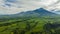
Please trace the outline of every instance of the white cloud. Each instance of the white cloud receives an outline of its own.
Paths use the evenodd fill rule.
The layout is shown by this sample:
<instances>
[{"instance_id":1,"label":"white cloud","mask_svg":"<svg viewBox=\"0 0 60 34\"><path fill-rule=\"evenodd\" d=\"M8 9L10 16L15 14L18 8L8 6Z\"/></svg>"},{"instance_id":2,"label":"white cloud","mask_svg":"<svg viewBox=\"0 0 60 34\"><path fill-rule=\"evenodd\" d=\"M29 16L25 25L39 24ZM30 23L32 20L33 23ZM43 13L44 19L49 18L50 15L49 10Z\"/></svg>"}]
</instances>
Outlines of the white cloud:
<instances>
[{"instance_id":1,"label":"white cloud","mask_svg":"<svg viewBox=\"0 0 60 34\"><path fill-rule=\"evenodd\" d=\"M23 12L23 11L29 11L29 10L33 10L42 7L46 8L46 9L51 10L51 8L53 8L53 9L57 7L54 7L55 5L54 3L56 3L58 0L14 0L11 2L11 0L10 0L10 2L5 0L0 0L0 14L16 14L16 13ZM8 5L5 5L5 4L8 4ZM58 4L60 6L59 4ZM52 7L50 8L50 7ZM53 5L54 4L54 5ZM57 4L56 4L57 5ZM10 5L10 6L9 6Z\"/></svg>"}]
</instances>

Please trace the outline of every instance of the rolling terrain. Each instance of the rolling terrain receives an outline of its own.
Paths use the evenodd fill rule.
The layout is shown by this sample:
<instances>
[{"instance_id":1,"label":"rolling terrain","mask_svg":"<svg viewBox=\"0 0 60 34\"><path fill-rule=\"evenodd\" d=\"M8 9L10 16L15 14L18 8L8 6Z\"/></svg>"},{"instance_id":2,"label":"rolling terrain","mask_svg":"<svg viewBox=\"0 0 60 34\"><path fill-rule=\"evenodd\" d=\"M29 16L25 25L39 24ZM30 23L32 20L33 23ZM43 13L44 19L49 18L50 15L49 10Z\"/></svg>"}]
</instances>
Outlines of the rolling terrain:
<instances>
[{"instance_id":1,"label":"rolling terrain","mask_svg":"<svg viewBox=\"0 0 60 34\"><path fill-rule=\"evenodd\" d=\"M60 34L60 16L59 15L46 10L42 8L38 9L32 11L22 12L17 14L9 15L1 15L0 18L0 34Z\"/></svg>"}]
</instances>

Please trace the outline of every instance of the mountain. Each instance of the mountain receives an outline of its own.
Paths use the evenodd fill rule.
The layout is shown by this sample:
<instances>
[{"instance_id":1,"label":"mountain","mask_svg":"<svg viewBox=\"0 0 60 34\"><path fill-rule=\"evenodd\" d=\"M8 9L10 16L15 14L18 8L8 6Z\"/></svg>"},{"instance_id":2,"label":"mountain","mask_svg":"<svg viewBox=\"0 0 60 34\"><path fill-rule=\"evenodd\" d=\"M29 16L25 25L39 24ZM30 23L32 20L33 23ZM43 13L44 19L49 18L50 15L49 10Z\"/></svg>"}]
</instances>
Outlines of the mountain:
<instances>
[{"instance_id":1,"label":"mountain","mask_svg":"<svg viewBox=\"0 0 60 34\"><path fill-rule=\"evenodd\" d=\"M57 16L57 14L51 12L42 8L40 8L32 11L22 12L17 14L9 15L4 15L4 19L6 17L12 18L16 18L25 17L29 17L27 18L32 17L41 17L45 16L48 17L46 16L53 17Z\"/></svg>"},{"instance_id":2,"label":"mountain","mask_svg":"<svg viewBox=\"0 0 60 34\"><path fill-rule=\"evenodd\" d=\"M56 14L51 12L42 8L37 9L32 11L22 12L15 15L20 16L27 16L25 17L35 16L39 17L44 16L52 16L50 17L58 15Z\"/></svg>"}]
</instances>

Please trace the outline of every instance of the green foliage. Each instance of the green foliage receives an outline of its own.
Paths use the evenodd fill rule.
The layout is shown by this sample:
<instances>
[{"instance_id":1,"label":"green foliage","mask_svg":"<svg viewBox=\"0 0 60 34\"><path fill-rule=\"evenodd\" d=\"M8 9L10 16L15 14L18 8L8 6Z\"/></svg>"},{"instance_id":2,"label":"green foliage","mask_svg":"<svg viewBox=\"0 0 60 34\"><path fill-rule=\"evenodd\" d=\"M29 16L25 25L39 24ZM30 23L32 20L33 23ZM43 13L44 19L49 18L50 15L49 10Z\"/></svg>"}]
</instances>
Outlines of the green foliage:
<instances>
[{"instance_id":1,"label":"green foliage","mask_svg":"<svg viewBox=\"0 0 60 34\"><path fill-rule=\"evenodd\" d=\"M5 21L3 20L1 21L0 19L0 34L60 34L60 18L56 17L53 18L52 16L51 18L46 16L47 17L36 17L32 18L34 17L26 18L27 17L23 18L18 18L14 19L16 18L12 19L6 19ZM6 18L8 18L7 16Z\"/></svg>"}]
</instances>

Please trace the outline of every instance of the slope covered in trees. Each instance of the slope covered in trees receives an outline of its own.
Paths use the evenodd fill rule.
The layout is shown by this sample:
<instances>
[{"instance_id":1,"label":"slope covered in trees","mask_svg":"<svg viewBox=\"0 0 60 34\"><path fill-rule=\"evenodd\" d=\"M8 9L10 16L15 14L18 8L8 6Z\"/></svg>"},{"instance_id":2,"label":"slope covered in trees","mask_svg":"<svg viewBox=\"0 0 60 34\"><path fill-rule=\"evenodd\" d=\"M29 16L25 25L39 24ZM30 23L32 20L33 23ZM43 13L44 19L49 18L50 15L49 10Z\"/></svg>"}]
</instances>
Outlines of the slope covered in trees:
<instances>
[{"instance_id":1,"label":"slope covered in trees","mask_svg":"<svg viewBox=\"0 0 60 34\"><path fill-rule=\"evenodd\" d=\"M0 33L3 34L60 34L60 18L56 17L55 18L45 17L39 17L41 18L37 17L39 18L35 17L33 18L24 18L26 19L22 18L12 19L4 21L1 21L0 24Z\"/></svg>"}]
</instances>

